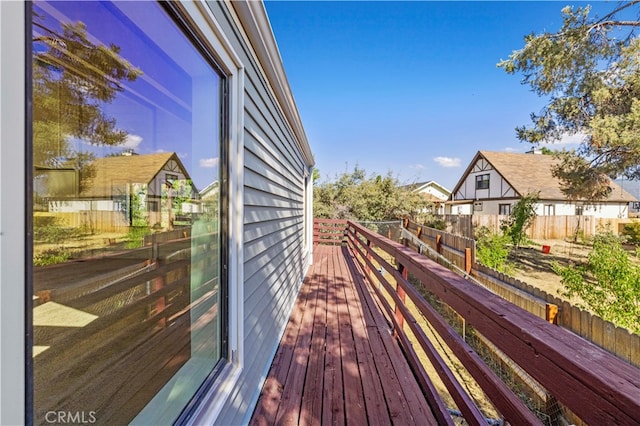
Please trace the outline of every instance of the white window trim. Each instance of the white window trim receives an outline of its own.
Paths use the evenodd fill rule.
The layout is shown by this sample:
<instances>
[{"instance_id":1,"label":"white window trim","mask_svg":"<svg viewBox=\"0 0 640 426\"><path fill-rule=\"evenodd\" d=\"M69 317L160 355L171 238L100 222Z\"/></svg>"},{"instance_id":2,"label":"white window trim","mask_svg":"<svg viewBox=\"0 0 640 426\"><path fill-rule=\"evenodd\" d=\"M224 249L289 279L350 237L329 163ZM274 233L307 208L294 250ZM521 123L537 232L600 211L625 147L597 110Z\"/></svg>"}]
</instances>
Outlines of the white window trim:
<instances>
[{"instance_id":1,"label":"white window trim","mask_svg":"<svg viewBox=\"0 0 640 426\"><path fill-rule=\"evenodd\" d=\"M205 4L198 2L181 2L184 12L204 37L202 42L207 45L227 74L229 85L229 138L228 142L229 174L229 272L229 331L229 361L191 420L195 424L212 424L238 380L244 364L243 343L243 244L242 240L243 222L243 169L244 165L243 116L244 70L241 62ZM20 185L4 185L0 193L0 314L2 318L0 325L0 424L25 424L27 409L25 375L27 358L25 340L26 316L25 219L26 215L24 188ZM0 2L0 83L2 87L0 107L0 176L3 182L25 177L26 147L25 127L14 123L26 123L25 108L25 44L14 42L26 38L25 7L24 2Z\"/></svg>"},{"instance_id":2,"label":"white window trim","mask_svg":"<svg viewBox=\"0 0 640 426\"><path fill-rule=\"evenodd\" d=\"M226 74L228 85L227 101L229 114L227 155L228 163L228 213L229 217L228 250L228 363L223 368L215 382L202 399L201 403L187 423L195 425L214 423L238 381L244 365L244 335L243 252L244 178L244 68L242 63L207 4L203 2L181 1L181 7L186 17L202 37L201 41L215 58Z\"/></svg>"},{"instance_id":3,"label":"white window trim","mask_svg":"<svg viewBox=\"0 0 640 426\"><path fill-rule=\"evenodd\" d=\"M21 2L0 2L0 84L2 88L0 106L0 179L3 183L0 193L0 394L0 424L24 424L26 420L26 364L27 360L25 336L26 322L25 241L24 234L26 219L24 187L20 183L25 175L25 149L26 145L25 128L25 89L26 85L25 68L25 45L22 41L26 36L25 15L25 4Z\"/></svg>"}]
</instances>

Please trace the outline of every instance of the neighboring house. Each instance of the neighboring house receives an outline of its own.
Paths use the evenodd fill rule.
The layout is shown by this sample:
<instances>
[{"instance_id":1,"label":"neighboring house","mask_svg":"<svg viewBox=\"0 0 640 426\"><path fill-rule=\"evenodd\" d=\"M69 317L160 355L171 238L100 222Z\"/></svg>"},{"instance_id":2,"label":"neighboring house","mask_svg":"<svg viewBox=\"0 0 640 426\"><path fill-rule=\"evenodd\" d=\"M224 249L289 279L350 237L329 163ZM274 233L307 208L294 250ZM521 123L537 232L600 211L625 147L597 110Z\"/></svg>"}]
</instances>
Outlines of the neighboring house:
<instances>
[{"instance_id":1,"label":"neighboring house","mask_svg":"<svg viewBox=\"0 0 640 426\"><path fill-rule=\"evenodd\" d=\"M556 161L553 156L536 153L518 153L479 151L474 157L452 192L448 207L448 213L455 214L500 215L509 215L513 204L527 194L538 194L539 200L536 206L536 214L542 216L565 215L586 215L603 218L627 218L629 213L629 203L638 200L613 181L610 182L611 192L607 199L590 202L583 200L567 200L561 190L558 179L552 176L551 167Z\"/></svg>"},{"instance_id":2,"label":"neighboring house","mask_svg":"<svg viewBox=\"0 0 640 426\"><path fill-rule=\"evenodd\" d=\"M193 204L197 205L198 191L194 186L188 173L175 152L141 155L129 154L99 158L89 164L90 176L81 185L77 196L57 199L50 197L49 212L73 213L87 211L105 211L122 212L131 226L132 210L138 208L151 226L159 222L166 228L170 219L168 202L177 191L186 192ZM132 206L135 202L140 206Z\"/></svg>"},{"instance_id":3,"label":"neighboring house","mask_svg":"<svg viewBox=\"0 0 640 426\"><path fill-rule=\"evenodd\" d=\"M139 424L246 424L249 420L312 258L312 171L314 160L262 1L66 2L36 0L32 2L0 2L0 84L1 190L0 197L0 329L0 424L90 423L127 424L132 419ZM208 218L192 225L199 240L179 237L152 253L151 248L117 248L104 257L130 266L97 270L91 266L100 262L102 253L44 267L33 266L33 212L48 205L34 201L34 193L40 189L31 177L44 168L27 154L65 155L60 142L80 151L93 143L54 134L56 120L70 120L75 110L104 107L107 119L118 114L115 125L128 133L127 144L140 152L178 152L182 162L173 154L143 155L127 158L101 158L95 162L99 184L80 192L68 208L78 209L92 198L113 209L129 184L147 187L147 204L157 202L167 181L193 178L201 201L213 205ZM66 49L63 41L40 41L76 22L85 22L87 43L111 44L113 38L126 62L142 69L136 80L117 82L121 71L108 76L94 71L95 64L73 58L67 50L48 56L60 62L45 68L31 57L51 49ZM77 93L95 96L77 83L91 73L87 85L116 86L114 102L97 102L56 114L54 110L66 106L46 84L36 85L30 80L61 72L66 66L83 68L86 72L71 70L69 80L50 80L50 86L69 84ZM65 287L89 288L90 296L80 295L86 303L69 306L52 291L39 301L33 288L47 288L49 279ZM138 332L135 346L121 339L104 344L134 322ZM31 104L40 107L36 95L52 99L36 129ZM108 279L112 278L123 285L139 279L143 280L122 297ZM54 368L41 368L41 363L53 359L57 353L72 353ZM111 312L132 301L118 323L110 323ZM62 248L78 245L75 234L66 233ZM85 331L91 344L77 338L66 345L63 335L81 336ZM66 182L74 182L73 169L65 169ZM198 185L198 172L214 177ZM179 340L181 345L163 343L165 335ZM43 139L42 129L54 136ZM108 292L111 296L91 301ZM60 313L55 322L50 313Z\"/></svg>"},{"instance_id":4,"label":"neighboring house","mask_svg":"<svg viewBox=\"0 0 640 426\"><path fill-rule=\"evenodd\" d=\"M623 179L617 179L615 181L618 185L636 198L638 200L634 201L630 202L630 217L640 217L640 201L636 201L640 200L640 180L635 180L631 181Z\"/></svg>"},{"instance_id":5,"label":"neighboring house","mask_svg":"<svg viewBox=\"0 0 640 426\"><path fill-rule=\"evenodd\" d=\"M439 214L444 214L445 210L445 203L450 196L451 192L443 186L432 180L430 181L417 183L405 186L410 190L421 194L428 200L434 203L434 213Z\"/></svg>"}]
</instances>

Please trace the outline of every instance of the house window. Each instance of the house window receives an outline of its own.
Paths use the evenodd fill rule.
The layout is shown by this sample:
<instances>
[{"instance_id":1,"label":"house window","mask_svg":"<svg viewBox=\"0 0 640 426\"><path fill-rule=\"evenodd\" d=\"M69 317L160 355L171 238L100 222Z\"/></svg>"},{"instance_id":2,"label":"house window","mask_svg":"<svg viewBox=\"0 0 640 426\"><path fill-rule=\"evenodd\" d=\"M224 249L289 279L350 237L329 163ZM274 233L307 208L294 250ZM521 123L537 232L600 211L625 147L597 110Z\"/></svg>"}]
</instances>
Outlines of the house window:
<instances>
[{"instance_id":1,"label":"house window","mask_svg":"<svg viewBox=\"0 0 640 426\"><path fill-rule=\"evenodd\" d=\"M584 214L584 209L583 205L576 205L575 211L575 215L578 216L580 216Z\"/></svg>"},{"instance_id":2,"label":"house window","mask_svg":"<svg viewBox=\"0 0 640 426\"><path fill-rule=\"evenodd\" d=\"M499 204L499 215L510 215L511 213L511 204Z\"/></svg>"},{"instance_id":3,"label":"house window","mask_svg":"<svg viewBox=\"0 0 640 426\"><path fill-rule=\"evenodd\" d=\"M196 396L212 383L228 359L226 221L225 156L227 79L170 3L136 2L35 1L31 4L32 30L31 94L33 133L30 145L34 169L32 189L33 238L27 242L32 250L32 356L33 424L50 423L51 413L64 413L94 424L172 424ZM172 182L171 202L162 204L166 182ZM54 210L62 200L70 205L63 214ZM170 162L177 173L164 175L162 169ZM57 179L56 169L78 179ZM167 218L180 219L189 214L175 229Z\"/></svg>"},{"instance_id":4,"label":"house window","mask_svg":"<svg viewBox=\"0 0 640 426\"><path fill-rule=\"evenodd\" d=\"M483 174L481 175L477 175L476 178L476 189L488 189L489 187L489 179L490 175L488 174Z\"/></svg>"},{"instance_id":5,"label":"house window","mask_svg":"<svg viewBox=\"0 0 640 426\"><path fill-rule=\"evenodd\" d=\"M544 205L544 215L547 216L554 216L555 214L555 205L551 204L548 204Z\"/></svg>"},{"instance_id":6,"label":"house window","mask_svg":"<svg viewBox=\"0 0 640 426\"><path fill-rule=\"evenodd\" d=\"M473 210L479 212L483 211L483 202L481 201L475 201L473 205Z\"/></svg>"}]
</instances>

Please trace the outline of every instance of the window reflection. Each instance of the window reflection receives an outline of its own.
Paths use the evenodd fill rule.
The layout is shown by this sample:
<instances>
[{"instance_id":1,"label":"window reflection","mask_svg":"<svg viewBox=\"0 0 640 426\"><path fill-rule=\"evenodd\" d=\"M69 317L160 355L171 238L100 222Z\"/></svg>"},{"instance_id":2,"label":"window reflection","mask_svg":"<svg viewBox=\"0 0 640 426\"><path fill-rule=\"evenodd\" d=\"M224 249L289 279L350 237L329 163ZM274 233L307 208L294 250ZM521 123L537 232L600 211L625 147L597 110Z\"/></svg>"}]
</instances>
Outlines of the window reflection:
<instances>
[{"instance_id":1,"label":"window reflection","mask_svg":"<svg viewBox=\"0 0 640 426\"><path fill-rule=\"evenodd\" d=\"M155 424L172 422L224 356L224 342L221 267L221 205L220 182L222 78L159 5L152 2L33 2L32 100L33 104L33 245L34 407L36 424L50 424L49 412L82 413L98 424Z\"/></svg>"}]
</instances>

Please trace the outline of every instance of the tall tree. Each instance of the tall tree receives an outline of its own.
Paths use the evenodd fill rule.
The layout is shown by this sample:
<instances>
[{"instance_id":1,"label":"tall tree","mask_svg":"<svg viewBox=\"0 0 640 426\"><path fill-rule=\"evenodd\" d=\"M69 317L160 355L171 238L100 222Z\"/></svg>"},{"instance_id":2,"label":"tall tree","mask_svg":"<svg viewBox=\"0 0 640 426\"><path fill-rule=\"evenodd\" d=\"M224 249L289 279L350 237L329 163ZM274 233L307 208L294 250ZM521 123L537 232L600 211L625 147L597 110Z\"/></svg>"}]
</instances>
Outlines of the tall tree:
<instances>
[{"instance_id":1,"label":"tall tree","mask_svg":"<svg viewBox=\"0 0 640 426\"><path fill-rule=\"evenodd\" d=\"M605 197L610 191L607 177L625 176L630 179L640 179L640 104L640 41L634 31L640 24L637 18L627 19L630 14L637 17L640 0L619 3L604 17L590 16L590 6L574 8L568 6L562 9L563 25L558 32L526 35L523 49L513 51L509 58L497 64L509 74L522 73L524 84L529 85L536 94L549 98L549 102L539 114L531 113L532 125L516 128L518 139L531 143L554 142L568 135L585 135L577 151L559 153L560 161L553 173L563 181L563 189L568 196L593 199Z\"/></svg>"},{"instance_id":2,"label":"tall tree","mask_svg":"<svg viewBox=\"0 0 640 426\"><path fill-rule=\"evenodd\" d=\"M119 55L121 47L114 45L95 44L89 40L85 24L81 22L73 23L63 23L60 31L46 27L41 17L34 13L33 64L33 123L34 165L46 168L71 167L86 173L93 158L92 153L74 148L71 143L73 137L95 145L117 146L125 142L128 132L117 128L115 119L104 114L103 105L112 102L120 91L124 90L122 82L135 80L143 73Z\"/></svg>"}]
</instances>

